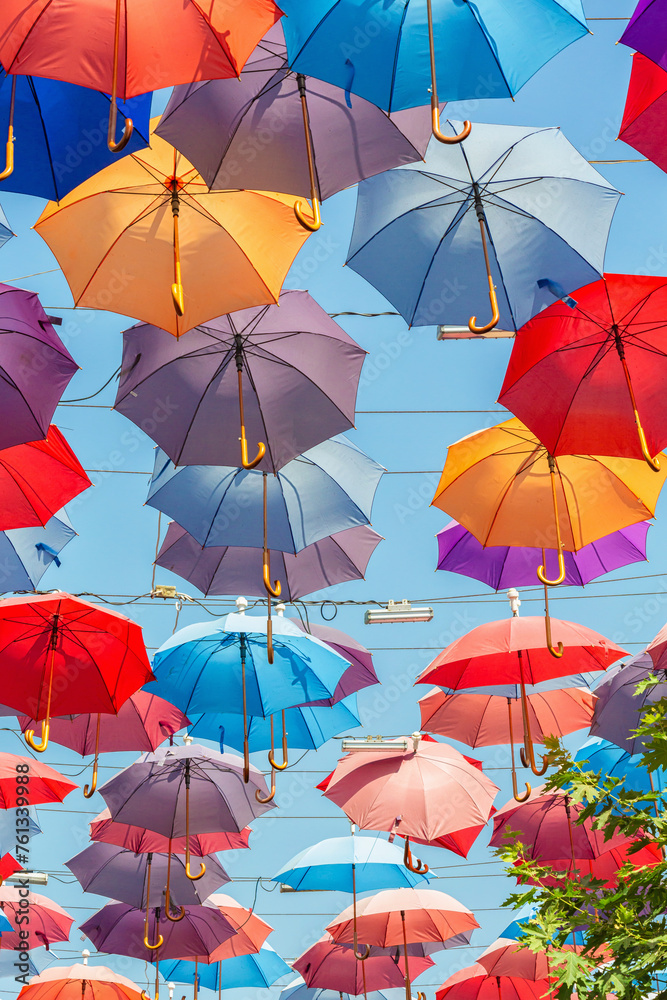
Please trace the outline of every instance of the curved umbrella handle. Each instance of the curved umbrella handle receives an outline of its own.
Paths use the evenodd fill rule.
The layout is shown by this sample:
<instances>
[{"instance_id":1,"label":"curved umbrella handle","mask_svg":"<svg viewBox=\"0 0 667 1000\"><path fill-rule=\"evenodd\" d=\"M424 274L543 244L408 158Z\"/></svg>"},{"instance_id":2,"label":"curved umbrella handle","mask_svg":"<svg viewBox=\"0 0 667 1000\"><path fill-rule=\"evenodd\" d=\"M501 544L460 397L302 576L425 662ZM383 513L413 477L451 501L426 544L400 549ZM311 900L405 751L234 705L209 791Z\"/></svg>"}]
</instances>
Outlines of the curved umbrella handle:
<instances>
[{"instance_id":1,"label":"curved umbrella handle","mask_svg":"<svg viewBox=\"0 0 667 1000\"><path fill-rule=\"evenodd\" d=\"M541 776L545 774L548 769L549 765L548 755L544 755L542 758L543 763L541 768L538 769L535 759L532 743L531 742L527 754L523 746L520 749L520 756L522 764L526 768L530 768L535 776Z\"/></svg>"},{"instance_id":2,"label":"curved umbrella handle","mask_svg":"<svg viewBox=\"0 0 667 1000\"><path fill-rule=\"evenodd\" d=\"M185 907L181 904L179 908L180 911L177 917L171 914L169 906L166 906L165 911L168 920L172 922L178 922L182 920L185 916Z\"/></svg>"},{"instance_id":3,"label":"curved umbrella handle","mask_svg":"<svg viewBox=\"0 0 667 1000\"><path fill-rule=\"evenodd\" d=\"M185 871L186 877L192 881L196 881L203 877L206 871L206 866L204 862L200 862L200 872L194 876L191 871L190 862L189 835L189 806L190 784L190 778L189 761L186 761L185 772L185 830L186 846L185 857Z\"/></svg>"},{"instance_id":4,"label":"curved umbrella handle","mask_svg":"<svg viewBox=\"0 0 667 1000\"><path fill-rule=\"evenodd\" d=\"M180 911L176 917L171 914L171 898L170 893L171 871L171 861L172 857L171 852L171 839L170 837L167 870L167 876L165 890L165 913L168 920L172 922L178 922L184 918L185 914L185 907L181 905L179 908Z\"/></svg>"},{"instance_id":5,"label":"curved umbrella handle","mask_svg":"<svg viewBox=\"0 0 667 1000\"><path fill-rule=\"evenodd\" d=\"M530 783L525 782L525 792L521 794L518 793L518 788L516 772L513 767L512 772L513 798L519 803L525 802L530 796L532 789Z\"/></svg>"},{"instance_id":6,"label":"curved umbrella handle","mask_svg":"<svg viewBox=\"0 0 667 1000\"><path fill-rule=\"evenodd\" d=\"M477 334L481 334L488 333L496 327L499 321L500 317L496 292L492 277L489 273L488 277L489 285L489 297L492 310L492 316L490 321L486 324L482 326L477 326L477 316L471 317L469 321L468 326L471 332Z\"/></svg>"},{"instance_id":7,"label":"curved umbrella handle","mask_svg":"<svg viewBox=\"0 0 667 1000\"><path fill-rule=\"evenodd\" d=\"M562 542L560 528L560 524L557 495L556 490L556 470L555 459L550 453L548 459L554 516L556 529L556 546L558 554L558 576L556 580L550 581L546 576L545 558L543 564L537 570L537 576L541 583L546 587L559 585L564 581L566 573Z\"/></svg>"},{"instance_id":8,"label":"curved umbrella handle","mask_svg":"<svg viewBox=\"0 0 667 1000\"><path fill-rule=\"evenodd\" d=\"M17 76L14 74L12 78L10 102L10 109L8 127L8 132L6 146L6 161L4 169L0 174L0 181L5 179L13 173L14 167L14 134L13 125Z\"/></svg>"},{"instance_id":9,"label":"curved umbrella handle","mask_svg":"<svg viewBox=\"0 0 667 1000\"><path fill-rule=\"evenodd\" d=\"M189 858L185 865L185 873L188 879L192 881L196 881L202 878L206 871L206 865L204 862L200 862L200 870L197 874L193 875L191 870Z\"/></svg>"},{"instance_id":10,"label":"curved umbrella handle","mask_svg":"<svg viewBox=\"0 0 667 1000\"><path fill-rule=\"evenodd\" d=\"M405 867L414 873L425 874L429 871L429 866L421 861L420 859L416 859L416 865L411 852L409 842L409 837L405 836L404 855L403 859Z\"/></svg>"},{"instance_id":11,"label":"curved umbrella handle","mask_svg":"<svg viewBox=\"0 0 667 1000\"><path fill-rule=\"evenodd\" d=\"M319 199L313 195L312 199L311 218L304 211L309 207L307 202L301 200L294 203L294 212L298 221L303 228L311 232L316 232L321 228L322 224Z\"/></svg>"},{"instance_id":12,"label":"curved umbrella handle","mask_svg":"<svg viewBox=\"0 0 667 1000\"><path fill-rule=\"evenodd\" d=\"M122 0L116 0L114 30L114 42L111 95L107 141L108 148L112 152L119 152L123 150L129 141L133 133L133 121L126 117L122 138L117 143L115 139L117 116L117 94L121 20L121 12Z\"/></svg>"},{"instance_id":13,"label":"curved umbrella handle","mask_svg":"<svg viewBox=\"0 0 667 1000\"><path fill-rule=\"evenodd\" d=\"M359 952L358 947L358 940L356 926L356 924L353 931L353 950L355 958L360 961L365 961L370 955L370 947L368 944L364 945L365 952L363 953Z\"/></svg>"},{"instance_id":14,"label":"curved umbrella handle","mask_svg":"<svg viewBox=\"0 0 667 1000\"><path fill-rule=\"evenodd\" d=\"M434 102L432 93L431 104L432 102L432 134L438 141L444 144L457 144L462 142L470 135L472 127L471 122L467 120L464 121L464 127L461 133L449 136L442 132L440 126L440 114L439 103L436 94Z\"/></svg>"},{"instance_id":15,"label":"curved umbrella handle","mask_svg":"<svg viewBox=\"0 0 667 1000\"><path fill-rule=\"evenodd\" d=\"M271 802L274 798L276 793L276 784L275 771L272 767L271 772L271 787L268 796L263 797L259 789L255 789L255 798L259 803L264 804Z\"/></svg>"},{"instance_id":16,"label":"curved umbrella handle","mask_svg":"<svg viewBox=\"0 0 667 1000\"><path fill-rule=\"evenodd\" d=\"M274 725L273 714L271 717L270 728L271 726L271 748L268 754L268 760L273 770L283 771L287 768L289 763L288 758L288 754L287 733L285 723L285 711L282 709L282 749L283 761L280 765L276 763L274 753Z\"/></svg>"},{"instance_id":17,"label":"curved umbrella handle","mask_svg":"<svg viewBox=\"0 0 667 1000\"><path fill-rule=\"evenodd\" d=\"M564 651L564 646L562 641L558 642L557 648L553 646L551 631L551 621L547 610L545 617L545 627L547 646L549 652L553 657L558 659L562 658ZM545 593L547 588L545 584Z\"/></svg>"},{"instance_id":18,"label":"curved umbrella handle","mask_svg":"<svg viewBox=\"0 0 667 1000\"><path fill-rule=\"evenodd\" d=\"M271 585L270 560L270 555L268 550L264 550L263 557L263 582L267 594L275 598L279 598L281 595L281 584L279 580L275 580Z\"/></svg>"},{"instance_id":19,"label":"curved umbrella handle","mask_svg":"<svg viewBox=\"0 0 667 1000\"><path fill-rule=\"evenodd\" d=\"M157 943L153 944L149 943L147 931L146 933L145 931L143 943L146 948L152 951L157 950L163 945L164 941L162 934L159 934Z\"/></svg>"},{"instance_id":20,"label":"curved umbrella handle","mask_svg":"<svg viewBox=\"0 0 667 1000\"><path fill-rule=\"evenodd\" d=\"M90 788L87 783L83 788L83 793L86 798L91 798L97 788L98 771L99 749L101 722L101 714L97 713L97 718L95 742L95 752L93 767L92 778Z\"/></svg>"},{"instance_id":21,"label":"curved umbrella handle","mask_svg":"<svg viewBox=\"0 0 667 1000\"><path fill-rule=\"evenodd\" d=\"M519 796L518 789L515 763L514 750L514 738L512 714L512 699L507 697L508 713L508 724L510 741L511 761L511 766L513 793L515 801L520 803L526 801L532 792L531 785L527 782L525 783L526 791Z\"/></svg>"},{"instance_id":22,"label":"curved umbrella handle","mask_svg":"<svg viewBox=\"0 0 667 1000\"><path fill-rule=\"evenodd\" d=\"M312 205L310 217L305 213L309 206L301 199L294 204L294 212L297 220L304 229L311 232L315 232L320 229L322 224L318 194L318 188L315 170L315 158L313 149L306 93L306 77L302 74L297 74L297 82L301 103L308 168Z\"/></svg>"},{"instance_id":23,"label":"curved umbrella handle","mask_svg":"<svg viewBox=\"0 0 667 1000\"><path fill-rule=\"evenodd\" d=\"M644 430L640 420L636 407L634 411L636 425L643 457L648 466L654 471L660 471L660 462L658 457L652 457L648 449L647 443Z\"/></svg>"},{"instance_id":24,"label":"curved umbrella handle","mask_svg":"<svg viewBox=\"0 0 667 1000\"><path fill-rule=\"evenodd\" d=\"M34 730L27 730L24 734L25 741L30 748L37 752L42 753L47 749L49 741L50 721L47 719L42 722L41 739L39 743L35 741L35 734Z\"/></svg>"},{"instance_id":25,"label":"curved umbrella handle","mask_svg":"<svg viewBox=\"0 0 667 1000\"><path fill-rule=\"evenodd\" d=\"M617 324L613 324L612 330L615 336L615 344L622 366L633 410L638 435L643 458L653 471L660 471L660 463L657 457L652 457L648 449L645 434L638 411L637 404L632 383L625 353L625 347Z\"/></svg>"},{"instance_id":26,"label":"curved umbrella handle","mask_svg":"<svg viewBox=\"0 0 667 1000\"><path fill-rule=\"evenodd\" d=\"M256 457L251 462L248 457L248 447L247 440L245 436L245 429L242 425L240 439L241 449L241 457L242 467L247 470L254 469L262 460L266 453L266 445L260 441L257 445L258 449Z\"/></svg>"}]
</instances>

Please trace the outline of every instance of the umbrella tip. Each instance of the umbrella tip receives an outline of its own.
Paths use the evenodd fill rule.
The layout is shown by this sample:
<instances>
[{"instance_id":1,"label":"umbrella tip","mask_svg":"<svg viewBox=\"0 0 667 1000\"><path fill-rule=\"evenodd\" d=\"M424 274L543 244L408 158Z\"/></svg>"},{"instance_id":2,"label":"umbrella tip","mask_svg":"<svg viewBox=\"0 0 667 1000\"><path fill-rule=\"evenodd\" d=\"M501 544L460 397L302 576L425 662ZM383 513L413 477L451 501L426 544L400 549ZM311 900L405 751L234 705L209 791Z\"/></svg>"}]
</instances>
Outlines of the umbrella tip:
<instances>
[{"instance_id":1,"label":"umbrella tip","mask_svg":"<svg viewBox=\"0 0 667 1000\"><path fill-rule=\"evenodd\" d=\"M248 606L248 602L245 597L239 596L236 600L236 604L239 614L244 614Z\"/></svg>"}]
</instances>

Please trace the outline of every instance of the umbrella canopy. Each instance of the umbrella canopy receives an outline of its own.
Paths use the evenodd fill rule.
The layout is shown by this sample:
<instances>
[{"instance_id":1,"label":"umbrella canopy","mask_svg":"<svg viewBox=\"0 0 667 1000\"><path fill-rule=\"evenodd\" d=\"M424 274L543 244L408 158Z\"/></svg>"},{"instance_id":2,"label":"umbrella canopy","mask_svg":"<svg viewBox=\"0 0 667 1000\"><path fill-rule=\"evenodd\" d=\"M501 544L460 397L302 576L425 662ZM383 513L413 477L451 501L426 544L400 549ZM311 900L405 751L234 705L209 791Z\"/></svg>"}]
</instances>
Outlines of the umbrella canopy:
<instances>
[{"instance_id":1,"label":"umbrella canopy","mask_svg":"<svg viewBox=\"0 0 667 1000\"><path fill-rule=\"evenodd\" d=\"M479 926L472 912L451 896L436 890L418 888L387 889L358 901L356 905L356 931L359 939L365 943L382 947L402 946L405 942L446 942L449 938L470 933ZM326 928L336 943L352 943L354 932L352 907L347 907Z\"/></svg>"},{"instance_id":2,"label":"umbrella canopy","mask_svg":"<svg viewBox=\"0 0 667 1000\"><path fill-rule=\"evenodd\" d=\"M204 856L206 870L201 880L193 881L186 876L184 862L181 857L167 854L140 853L136 854L129 850L102 843L94 843L65 863L80 883L84 891L102 895L138 908L154 908L164 905L165 886L169 880L169 895L174 904L196 905L204 902L216 888L229 882L230 878L214 856Z\"/></svg>"},{"instance_id":3,"label":"umbrella canopy","mask_svg":"<svg viewBox=\"0 0 667 1000\"><path fill-rule=\"evenodd\" d=\"M267 481L267 539L269 548L294 553L332 534L370 521L373 499L384 468L367 456L343 436L339 435L312 448L289 463ZM175 467L161 450L157 450L146 503L172 517L202 545L263 547L263 499L264 477L262 472L234 467L196 466Z\"/></svg>"},{"instance_id":4,"label":"umbrella canopy","mask_svg":"<svg viewBox=\"0 0 667 1000\"><path fill-rule=\"evenodd\" d=\"M667 35L664 22L665 4L660 0L639 0L626 28L621 37L620 42L638 51L663 68L667 70Z\"/></svg>"},{"instance_id":5,"label":"umbrella canopy","mask_svg":"<svg viewBox=\"0 0 667 1000\"><path fill-rule=\"evenodd\" d=\"M523 742L525 737L520 693L514 698L465 692L446 694L438 687L419 699L422 730L458 740L472 747L478 747ZM596 697L588 688L566 688L527 694L530 731L534 742L543 743L547 736L561 737L577 730L588 728L592 718Z\"/></svg>"},{"instance_id":6,"label":"umbrella canopy","mask_svg":"<svg viewBox=\"0 0 667 1000\"><path fill-rule=\"evenodd\" d=\"M68 967L60 967L48 969L31 979L30 983L22 988L19 995L25 1000L140 1000L141 990L134 982L104 966L90 966L85 962Z\"/></svg>"},{"instance_id":7,"label":"umbrella canopy","mask_svg":"<svg viewBox=\"0 0 667 1000\"><path fill-rule=\"evenodd\" d=\"M648 737L636 736L635 732L640 725L643 711L667 695L667 681L646 687L642 692L637 692L637 685L655 673L654 663L649 653L644 652L628 661L613 667L596 687L597 700L590 729L591 735L609 740L630 754L640 754Z\"/></svg>"},{"instance_id":8,"label":"umbrella canopy","mask_svg":"<svg viewBox=\"0 0 667 1000\"><path fill-rule=\"evenodd\" d=\"M179 83L200 79L237 76L253 47L281 14L272 0L245 0L242 6L211 0L204 8L193 0L130 0L116 9L115 0L77 5L76 9L41 0L26 7L23 0L6 0L0 19L0 61L8 72L53 78L111 93L116 73L118 97L126 98ZM114 34L118 38L118 54L114 59Z\"/></svg>"},{"instance_id":9,"label":"umbrella canopy","mask_svg":"<svg viewBox=\"0 0 667 1000\"><path fill-rule=\"evenodd\" d=\"M307 135L304 130L301 90L305 87L316 196L323 200L371 175L423 157L431 134L430 114L428 108L388 115L371 102L322 81L320 72L305 81L289 67L281 22L265 35L246 63L238 82L219 81L176 87L156 131L188 157L213 189L241 185L262 190L277 189L297 195L311 197ZM267 133L271 141L256 144L256 137ZM249 155L248 142L252 143L253 155Z\"/></svg>"},{"instance_id":10,"label":"umbrella canopy","mask_svg":"<svg viewBox=\"0 0 667 1000\"><path fill-rule=\"evenodd\" d=\"M0 757L0 808L4 810L16 808L19 804L18 799L28 797L30 805L52 802L61 802L72 791L78 787L75 783L38 759L3 753ZM31 825L29 818L23 809L20 817L18 813L12 818L13 836L11 847L16 847L16 833L18 826L26 829L19 832L27 834ZM19 774L26 777L20 783L17 779ZM38 829L32 833L42 831Z\"/></svg>"},{"instance_id":11,"label":"umbrella canopy","mask_svg":"<svg viewBox=\"0 0 667 1000\"><path fill-rule=\"evenodd\" d=\"M327 0L314 6L300 4L297 0L283 0L282 7L287 15L284 24L290 64L299 72L312 74L358 94L377 105L392 110L420 105L426 100L432 82L429 70L429 37L427 27L427 4L422 0L408 0L398 6L375 0L362 6L342 0ZM579 0L563 5L553 1L529 5L513 0L501 4L487 0L472 10L452 0L433 0L434 44L441 95L446 101L480 98L480 78L485 78L484 96L496 98L513 96L551 57L587 32L586 21Z\"/></svg>"},{"instance_id":12,"label":"umbrella canopy","mask_svg":"<svg viewBox=\"0 0 667 1000\"><path fill-rule=\"evenodd\" d=\"M517 329L553 300L555 287L559 296L596 279L602 273L606 240L619 193L579 155L557 128L540 129L501 125L476 125L464 145L431 145L423 163L409 164L360 183L357 210L347 263L387 298L410 325L467 324L489 295L489 286L497 287L497 313L494 318L504 329ZM444 131L460 131L460 123L452 123ZM485 251L489 256L489 270L485 269ZM466 6L458 8L468 18Z\"/></svg>"},{"instance_id":13,"label":"umbrella canopy","mask_svg":"<svg viewBox=\"0 0 667 1000\"><path fill-rule=\"evenodd\" d=\"M47 204L35 226L61 264L76 305L130 315L178 335L223 313L276 301L287 271L308 235L294 216L292 196L236 189L211 193L194 168L165 141L151 132L149 149L118 159L57 202ZM168 17L162 7L155 19L162 23ZM0 54L2 50L2 23L0 19ZM219 281L222 268L226 280Z\"/></svg>"},{"instance_id":14,"label":"umbrella canopy","mask_svg":"<svg viewBox=\"0 0 667 1000\"><path fill-rule=\"evenodd\" d=\"M395 961L393 956L385 955L373 956L362 962L356 959L353 949L334 943L329 935L325 935L295 960L291 967L301 974L307 986L311 988L319 988L356 995L386 988L402 987L405 983L404 959L400 957ZM411 973L415 978L434 965L433 959L426 956L410 958Z\"/></svg>"},{"instance_id":15,"label":"umbrella canopy","mask_svg":"<svg viewBox=\"0 0 667 1000\"><path fill-rule=\"evenodd\" d=\"M552 455L594 454L651 460L667 443L667 422L662 413L662 385L667 373L667 348L663 334L667 323L667 280L639 275L607 274L602 279L576 291L576 306L558 301L537 315L518 332L498 400L521 419ZM535 406L536 394L548 393L549 406Z\"/></svg>"},{"instance_id":16,"label":"umbrella canopy","mask_svg":"<svg viewBox=\"0 0 667 1000\"><path fill-rule=\"evenodd\" d=\"M31 978L40 974L51 962L52 958L46 952L46 961L44 953L38 955L34 952L30 954L26 963L20 963L28 966L27 976ZM11 978L15 976L17 970L14 964L16 960L15 953L11 951L0 949L0 976L3 978Z\"/></svg>"},{"instance_id":17,"label":"umbrella canopy","mask_svg":"<svg viewBox=\"0 0 667 1000\"><path fill-rule=\"evenodd\" d=\"M0 907L12 925L11 932L2 932L3 947L27 950L68 940L71 927L74 919L58 904L45 896L17 887L2 885L0 889ZM25 920L26 907L29 914L29 922Z\"/></svg>"},{"instance_id":18,"label":"umbrella canopy","mask_svg":"<svg viewBox=\"0 0 667 1000\"><path fill-rule=\"evenodd\" d=\"M273 619L273 641L275 661L270 663L267 653L267 619L243 614L230 613L223 618L186 627L178 631L157 650L153 660L157 681L156 690L190 715L215 712L245 715L244 704L248 715L267 717L281 710L322 698L331 697L348 664L341 656L321 641L302 632L287 619L279 617Z\"/></svg>"},{"instance_id":19,"label":"umbrella canopy","mask_svg":"<svg viewBox=\"0 0 667 1000\"><path fill-rule=\"evenodd\" d=\"M338 532L304 548L295 555L277 550L269 551L272 570L282 581L281 599L291 602L319 590L355 579L363 579L370 558L382 537L365 524ZM262 570L262 550L249 547L221 546L202 546L174 521L169 527L155 563L193 583L204 595L235 594L242 593L259 596L265 595Z\"/></svg>"},{"instance_id":20,"label":"umbrella canopy","mask_svg":"<svg viewBox=\"0 0 667 1000\"><path fill-rule=\"evenodd\" d=\"M535 952L519 946L516 941L510 938L500 937L487 948L478 958L477 963L483 967L487 975L496 976L513 977L532 981L549 979L551 975L548 953L544 952Z\"/></svg>"},{"instance_id":21,"label":"umbrella canopy","mask_svg":"<svg viewBox=\"0 0 667 1000\"><path fill-rule=\"evenodd\" d=\"M658 633L651 643L647 646L646 651L652 660L654 671L667 670L667 624Z\"/></svg>"},{"instance_id":22,"label":"umbrella canopy","mask_svg":"<svg viewBox=\"0 0 667 1000\"><path fill-rule=\"evenodd\" d=\"M640 753L632 755L612 742L592 736L574 755L574 762L583 770L598 772L607 777L624 779L626 788L642 791L664 791L667 787L662 767L650 773L642 762L642 757Z\"/></svg>"},{"instance_id":23,"label":"umbrella canopy","mask_svg":"<svg viewBox=\"0 0 667 1000\"><path fill-rule=\"evenodd\" d=\"M416 684L429 683L453 689L487 686L505 682L530 684L579 671L592 671L603 670L622 656L625 651L600 634L574 623L552 619L553 634L557 641L561 640L565 648L562 658L553 658L544 644L544 621L536 617L512 617L478 626L450 644L434 659L416 679Z\"/></svg>"},{"instance_id":24,"label":"umbrella canopy","mask_svg":"<svg viewBox=\"0 0 667 1000\"><path fill-rule=\"evenodd\" d=\"M413 887L425 884L425 875L410 872L403 863L403 852L380 837L361 837L353 836L325 839L300 852L281 868L271 881L289 885L298 891L333 890L349 892L361 892L392 888Z\"/></svg>"},{"instance_id":25,"label":"umbrella canopy","mask_svg":"<svg viewBox=\"0 0 667 1000\"><path fill-rule=\"evenodd\" d=\"M251 821L275 806L257 801L254 794L256 788L265 796L267 790L263 775L251 765L249 769L249 784L243 782L243 761L234 754L222 754L196 744L188 744L178 747L160 748L153 753L144 755L113 777L99 789L115 821L132 825L143 826L167 837L185 836L187 824L192 823L193 833L205 833L225 830L240 831ZM186 808L187 793L186 774L188 778L192 815ZM205 954L201 951L190 954Z\"/></svg>"},{"instance_id":26,"label":"umbrella canopy","mask_svg":"<svg viewBox=\"0 0 667 1000\"><path fill-rule=\"evenodd\" d=\"M667 107L667 71L640 52L635 52L632 58L632 68L622 122L619 132L619 138L652 161L663 170L667 170L667 156L665 152L665 142L667 138L667 131L665 114Z\"/></svg>"},{"instance_id":27,"label":"umbrella canopy","mask_svg":"<svg viewBox=\"0 0 667 1000\"><path fill-rule=\"evenodd\" d=\"M405 738L406 751L351 752L340 760L324 794L343 809L352 822L365 829L388 830L430 841L440 836L487 821L498 787L454 748L420 738L416 735Z\"/></svg>"},{"instance_id":28,"label":"umbrella canopy","mask_svg":"<svg viewBox=\"0 0 667 1000\"><path fill-rule=\"evenodd\" d=\"M144 927L146 916L143 911L123 903L111 902L95 913L80 926L81 931L88 937L99 951L131 957L146 961L153 961L158 950L160 958L186 958L194 954L209 955L224 941L235 933L231 924L214 904L207 902L201 905L186 906L184 916L175 922L167 919L165 913L158 908L149 912L147 919L148 924L146 933ZM159 950L147 948L144 943L144 933L149 941L155 943L162 938Z\"/></svg>"},{"instance_id":29,"label":"umbrella canopy","mask_svg":"<svg viewBox=\"0 0 667 1000\"><path fill-rule=\"evenodd\" d=\"M55 79L50 80L36 76L9 76L0 69L0 137L7 135L10 124L15 134L13 172L0 183L0 190L23 193L58 201L76 186L112 162L114 157L106 142L107 121L110 110L110 97L101 91ZM133 120L133 132L126 149L129 154L143 148L148 144L151 93L118 104L120 114ZM15 101L12 115L12 93Z\"/></svg>"},{"instance_id":30,"label":"umbrella canopy","mask_svg":"<svg viewBox=\"0 0 667 1000\"><path fill-rule=\"evenodd\" d=\"M247 308L196 327L179 341L156 327L139 324L124 333L121 377L114 407L140 427L149 431L155 441L177 465L241 465L240 433L230 414L238 407L239 371L247 384L243 394L244 432L250 442L265 442L266 456L257 464L260 469L276 470L320 442L353 427L358 380L366 352L303 290L282 291L276 304ZM170 412L164 421L152 419L160 400L171 400Z\"/></svg>"},{"instance_id":31,"label":"umbrella canopy","mask_svg":"<svg viewBox=\"0 0 667 1000\"><path fill-rule=\"evenodd\" d=\"M231 958L208 965L185 961L166 962L161 965L161 971L166 978L178 982L193 982L196 974L200 986L213 990L223 990L237 988L265 988L272 985L278 980L291 972L290 968L268 943L264 942L258 952Z\"/></svg>"},{"instance_id":32,"label":"umbrella canopy","mask_svg":"<svg viewBox=\"0 0 667 1000\"><path fill-rule=\"evenodd\" d=\"M59 553L77 535L64 508L49 519L43 527L34 527L15 529L0 533L0 589L8 592L35 589L46 571L53 562L58 568L60 564Z\"/></svg>"},{"instance_id":33,"label":"umbrella canopy","mask_svg":"<svg viewBox=\"0 0 667 1000\"><path fill-rule=\"evenodd\" d=\"M0 450L46 437L57 405L78 367L58 336L36 293L0 283Z\"/></svg>"},{"instance_id":34,"label":"umbrella canopy","mask_svg":"<svg viewBox=\"0 0 667 1000\"><path fill-rule=\"evenodd\" d=\"M220 893L209 896L209 903L215 905L226 918L235 931L234 935L222 942L216 950L209 955L196 956L198 961L214 964L249 954L255 954L259 953L267 937L274 930L269 924L262 920L250 909L243 907L232 897Z\"/></svg>"},{"instance_id":35,"label":"umbrella canopy","mask_svg":"<svg viewBox=\"0 0 667 1000\"><path fill-rule=\"evenodd\" d=\"M285 727L291 749L316 749L338 734L361 726L355 694L331 706L297 706L285 710ZM242 751L244 744L243 716L239 714L207 712L193 719L188 734L195 738L214 740L233 749ZM272 750L271 721L261 716L249 716L247 720L249 752Z\"/></svg>"},{"instance_id":36,"label":"umbrella canopy","mask_svg":"<svg viewBox=\"0 0 667 1000\"><path fill-rule=\"evenodd\" d=\"M436 1000L539 1000L549 994L550 984L548 978L534 981L515 976L477 975L477 966L472 966L447 980L435 994ZM463 973L468 973L468 978L460 978Z\"/></svg>"},{"instance_id":37,"label":"umbrella canopy","mask_svg":"<svg viewBox=\"0 0 667 1000\"><path fill-rule=\"evenodd\" d=\"M87 475L62 434L55 425L50 425L43 440L35 440L0 450L0 530L45 525L62 506L92 485Z\"/></svg>"},{"instance_id":38,"label":"umbrella canopy","mask_svg":"<svg viewBox=\"0 0 667 1000\"><path fill-rule=\"evenodd\" d=\"M139 826L128 825L112 820L110 810L105 808L89 825L91 840L126 848L134 853L161 853L184 854L186 849L185 837L170 838ZM220 851L245 849L249 847L250 826L238 832L234 831L199 834L192 834L189 839L189 849L191 854L200 857Z\"/></svg>"},{"instance_id":39,"label":"umbrella canopy","mask_svg":"<svg viewBox=\"0 0 667 1000\"><path fill-rule=\"evenodd\" d=\"M438 540L438 560L437 569L457 573L485 583L498 591L510 587L532 586L535 582L536 568L542 564L542 549L516 546L483 546L471 532L455 521L450 521L436 536ZM621 529L584 546L577 551L564 553L565 567L564 585L583 586L592 580L621 567L647 559L646 542L650 523L640 522ZM548 548L546 555L546 569L550 577L556 570L557 552Z\"/></svg>"},{"instance_id":40,"label":"umbrella canopy","mask_svg":"<svg viewBox=\"0 0 667 1000\"><path fill-rule=\"evenodd\" d=\"M281 1000L341 1000L341 995L340 991L307 987L301 976L282 989L280 994ZM390 1000L387 996L378 990L376 1000ZM342 993L342 1000L349 1000L349 994Z\"/></svg>"},{"instance_id":41,"label":"umbrella canopy","mask_svg":"<svg viewBox=\"0 0 667 1000\"><path fill-rule=\"evenodd\" d=\"M329 645L349 662L349 667L344 673L336 688L333 699L327 703L335 702L349 695L362 689L379 683L373 664L372 653L349 635L328 625L315 624L308 621L304 624L298 617L289 619L300 629L309 633Z\"/></svg>"},{"instance_id":42,"label":"umbrella canopy","mask_svg":"<svg viewBox=\"0 0 667 1000\"><path fill-rule=\"evenodd\" d=\"M607 889L618 885L620 869L628 865L635 868L644 867L652 867L664 863L664 857L660 845L652 843L644 844L637 850L637 840L628 838L606 850L601 849L594 858L580 859L571 857L547 860L546 865L552 874L533 877L521 871L517 878L519 882L559 889L563 885L562 874L566 875L568 879L575 881L588 877L601 880ZM520 869L521 861L515 861L514 866Z\"/></svg>"},{"instance_id":43,"label":"umbrella canopy","mask_svg":"<svg viewBox=\"0 0 667 1000\"><path fill-rule=\"evenodd\" d=\"M4 212L0 206L0 248L10 239L15 236L10 227Z\"/></svg>"}]
</instances>

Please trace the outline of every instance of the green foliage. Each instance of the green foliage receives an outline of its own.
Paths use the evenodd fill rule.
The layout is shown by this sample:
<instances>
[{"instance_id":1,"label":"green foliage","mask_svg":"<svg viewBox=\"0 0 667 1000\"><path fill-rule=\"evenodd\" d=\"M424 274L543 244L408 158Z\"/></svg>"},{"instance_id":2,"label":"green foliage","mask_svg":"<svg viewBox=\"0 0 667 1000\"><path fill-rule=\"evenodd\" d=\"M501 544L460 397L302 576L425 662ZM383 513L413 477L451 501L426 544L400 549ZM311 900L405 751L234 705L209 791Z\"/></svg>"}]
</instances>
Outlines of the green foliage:
<instances>
[{"instance_id":1,"label":"green foliage","mask_svg":"<svg viewBox=\"0 0 667 1000\"><path fill-rule=\"evenodd\" d=\"M582 1000L603 1000L611 992L623 1000L645 1000L648 994L667 1000L667 976L655 977L667 967L667 863L638 868L628 863L619 871L617 884L610 886L590 876L571 877L531 860L517 836L508 830L508 842L495 853L508 862L507 873L518 879L518 887L503 904L515 908L531 903L535 908L535 918L526 924L520 943L534 951L548 951L558 997L567 1000L575 990ZM659 845L664 857L667 840L666 800L660 792L641 792L626 788L623 780L587 770L587 762L576 763L556 738L546 743L550 761L556 769L547 780L545 790L567 794L571 802L583 806L575 822L589 821L609 839L618 834L635 839L634 850L651 842ZM667 698L647 707L638 734L648 737L641 764L651 771L667 766ZM550 886L527 884L527 880L539 881L549 875ZM582 946L578 953L571 949L576 931ZM643 687L658 680L652 677Z\"/></svg>"}]
</instances>

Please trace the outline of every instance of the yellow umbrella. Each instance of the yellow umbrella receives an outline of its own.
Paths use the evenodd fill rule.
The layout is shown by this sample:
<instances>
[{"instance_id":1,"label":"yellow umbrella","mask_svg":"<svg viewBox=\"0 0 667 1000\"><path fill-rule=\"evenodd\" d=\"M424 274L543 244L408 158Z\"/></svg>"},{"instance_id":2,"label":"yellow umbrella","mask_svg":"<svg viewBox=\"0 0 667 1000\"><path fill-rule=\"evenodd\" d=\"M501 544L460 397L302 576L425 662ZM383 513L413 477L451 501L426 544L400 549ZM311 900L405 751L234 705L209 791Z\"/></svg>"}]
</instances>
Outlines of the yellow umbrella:
<instances>
[{"instance_id":1,"label":"yellow umbrella","mask_svg":"<svg viewBox=\"0 0 667 1000\"><path fill-rule=\"evenodd\" d=\"M76 188L58 203L50 202L34 226L56 256L70 287L76 305L121 313L158 326L177 336L203 322L238 309L276 302L288 269L309 234L294 217L294 196L246 190L209 191L205 182L188 161L159 136L152 134L150 148L120 159Z\"/></svg>"}]
</instances>

